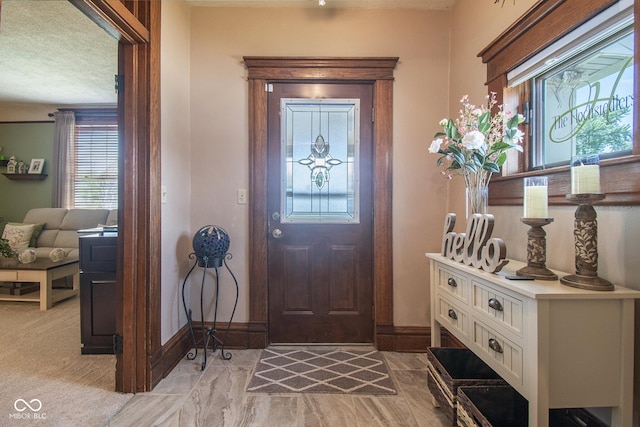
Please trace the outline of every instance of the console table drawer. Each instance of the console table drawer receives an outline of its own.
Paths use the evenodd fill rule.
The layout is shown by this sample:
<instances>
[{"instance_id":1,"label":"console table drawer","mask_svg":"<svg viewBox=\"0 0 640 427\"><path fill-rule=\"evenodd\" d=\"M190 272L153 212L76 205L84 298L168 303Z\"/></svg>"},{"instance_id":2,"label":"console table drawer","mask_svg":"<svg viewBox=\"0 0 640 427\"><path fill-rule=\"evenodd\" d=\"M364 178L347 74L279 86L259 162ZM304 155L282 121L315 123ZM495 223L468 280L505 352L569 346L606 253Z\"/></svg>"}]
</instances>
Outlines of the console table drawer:
<instances>
[{"instance_id":1,"label":"console table drawer","mask_svg":"<svg viewBox=\"0 0 640 427\"><path fill-rule=\"evenodd\" d=\"M606 292L574 288L563 284L558 280L513 281L504 277L527 265L522 261L510 260L503 274L493 274L444 257L439 253L426 254L430 261L431 348L442 345L442 326L446 329L494 370L528 401L529 426L550 427L550 408L611 407L611 427L626 427L632 425L633 369L634 356L633 339L636 300L640 300L640 292L616 286L614 290ZM450 309L455 310L456 323L448 315ZM447 285L448 278L452 278L458 286ZM559 277L569 273L557 272Z\"/></svg>"},{"instance_id":2,"label":"console table drawer","mask_svg":"<svg viewBox=\"0 0 640 427\"><path fill-rule=\"evenodd\" d=\"M483 285L475 281L473 283L473 307L488 315L519 335L522 335L523 321L523 301L519 299L512 297L491 287Z\"/></svg>"},{"instance_id":3,"label":"console table drawer","mask_svg":"<svg viewBox=\"0 0 640 427\"><path fill-rule=\"evenodd\" d=\"M471 286L467 277L442 267L438 265L437 272L437 285L439 290L444 293L450 295L466 304L468 304L470 300L470 288Z\"/></svg>"},{"instance_id":4,"label":"console table drawer","mask_svg":"<svg viewBox=\"0 0 640 427\"><path fill-rule=\"evenodd\" d=\"M523 349L488 326L474 319L473 324L473 334L472 341L474 345L480 348L482 352L489 356L491 360L495 360L503 369L497 370L511 385L523 383Z\"/></svg>"},{"instance_id":5,"label":"console table drawer","mask_svg":"<svg viewBox=\"0 0 640 427\"><path fill-rule=\"evenodd\" d=\"M437 315L440 321L445 327L453 332L457 331L463 335L467 340L469 335L469 315L466 310L460 308L446 299L446 298L439 297L437 307Z\"/></svg>"}]
</instances>

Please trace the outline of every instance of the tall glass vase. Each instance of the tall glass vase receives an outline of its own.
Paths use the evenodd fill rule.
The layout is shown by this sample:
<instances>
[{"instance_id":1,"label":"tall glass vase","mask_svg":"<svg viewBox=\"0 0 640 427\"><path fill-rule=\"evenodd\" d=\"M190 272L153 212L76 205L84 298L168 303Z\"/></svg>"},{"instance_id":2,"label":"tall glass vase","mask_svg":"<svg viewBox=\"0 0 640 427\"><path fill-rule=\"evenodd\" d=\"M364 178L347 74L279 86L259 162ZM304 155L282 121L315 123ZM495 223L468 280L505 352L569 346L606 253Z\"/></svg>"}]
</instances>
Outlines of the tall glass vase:
<instances>
[{"instance_id":1,"label":"tall glass vase","mask_svg":"<svg viewBox=\"0 0 640 427\"><path fill-rule=\"evenodd\" d=\"M488 186L470 186L466 188L466 217L469 218L473 214L477 213L482 214L486 214L488 210Z\"/></svg>"}]
</instances>

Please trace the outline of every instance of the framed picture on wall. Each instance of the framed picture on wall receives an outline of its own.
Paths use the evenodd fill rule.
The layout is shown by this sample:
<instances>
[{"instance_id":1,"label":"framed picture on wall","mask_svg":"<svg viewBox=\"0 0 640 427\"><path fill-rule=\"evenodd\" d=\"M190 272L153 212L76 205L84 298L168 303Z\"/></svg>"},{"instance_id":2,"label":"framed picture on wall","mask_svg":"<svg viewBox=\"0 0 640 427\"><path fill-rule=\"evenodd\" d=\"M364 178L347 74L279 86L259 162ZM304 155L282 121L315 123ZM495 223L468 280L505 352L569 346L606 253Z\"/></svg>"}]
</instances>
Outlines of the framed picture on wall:
<instances>
[{"instance_id":1,"label":"framed picture on wall","mask_svg":"<svg viewBox=\"0 0 640 427\"><path fill-rule=\"evenodd\" d=\"M43 170L44 161L46 160L42 159L32 159L30 165L30 167L28 173L31 174L41 174Z\"/></svg>"}]
</instances>

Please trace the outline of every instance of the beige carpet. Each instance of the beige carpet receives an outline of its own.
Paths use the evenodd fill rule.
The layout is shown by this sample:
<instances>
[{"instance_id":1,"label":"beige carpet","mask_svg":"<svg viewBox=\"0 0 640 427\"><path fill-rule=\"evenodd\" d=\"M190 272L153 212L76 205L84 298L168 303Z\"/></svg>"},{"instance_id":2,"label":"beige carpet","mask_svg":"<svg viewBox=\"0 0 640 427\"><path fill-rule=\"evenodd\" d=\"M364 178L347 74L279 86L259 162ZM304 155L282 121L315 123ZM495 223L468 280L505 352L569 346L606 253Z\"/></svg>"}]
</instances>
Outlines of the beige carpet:
<instances>
[{"instance_id":1,"label":"beige carpet","mask_svg":"<svg viewBox=\"0 0 640 427\"><path fill-rule=\"evenodd\" d=\"M375 350L327 349L316 348L298 349L278 349L270 348L262 351L261 356L251 380L247 388L247 392L286 393L352 393L377 395L382 394L396 394L395 388L381 354Z\"/></svg>"},{"instance_id":2,"label":"beige carpet","mask_svg":"<svg viewBox=\"0 0 640 427\"><path fill-rule=\"evenodd\" d=\"M55 304L51 310L40 311L37 303L0 302L0 426L23 426L27 425L72 427L77 426L102 426L134 395L115 393L115 355L81 355L80 350L80 326L79 297Z\"/></svg>"}]
</instances>

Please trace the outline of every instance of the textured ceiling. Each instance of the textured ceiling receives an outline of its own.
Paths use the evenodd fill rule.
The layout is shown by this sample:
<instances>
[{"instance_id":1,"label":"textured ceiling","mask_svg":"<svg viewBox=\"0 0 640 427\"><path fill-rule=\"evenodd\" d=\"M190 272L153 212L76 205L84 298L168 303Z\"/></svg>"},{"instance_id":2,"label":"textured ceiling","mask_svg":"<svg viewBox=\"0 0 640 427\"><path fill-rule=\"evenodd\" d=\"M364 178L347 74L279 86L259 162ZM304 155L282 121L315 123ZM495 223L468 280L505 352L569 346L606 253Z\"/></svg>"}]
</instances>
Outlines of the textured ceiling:
<instances>
[{"instance_id":1,"label":"textured ceiling","mask_svg":"<svg viewBox=\"0 0 640 427\"><path fill-rule=\"evenodd\" d=\"M73 106L81 104L115 104L117 100L114 90L114 76L117 72L117 41L91 21L66 0L4 0L1 4L0 37L0 103L30 103L51 104L59 106ZM455 0L326 0L326 7L343 8L398 8L449 9ZM191 5L216 7L318 7L318 0L186 0Z\"/></svg>"},{"instance_id":2,"label":"textured ceiling","mask_svg":"<svg viewBox=\"0 0 640 427\"><path fill-rule=\"evenodd\" d=\"M0 37L0 103L39 103L59 105L96 104L115 104L117 100L114 88L114 76L117 72L117 41L99 27L67 1L3 0L1 6Z\"/></svg>"}]
</instances>

